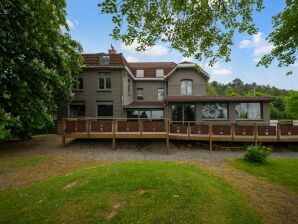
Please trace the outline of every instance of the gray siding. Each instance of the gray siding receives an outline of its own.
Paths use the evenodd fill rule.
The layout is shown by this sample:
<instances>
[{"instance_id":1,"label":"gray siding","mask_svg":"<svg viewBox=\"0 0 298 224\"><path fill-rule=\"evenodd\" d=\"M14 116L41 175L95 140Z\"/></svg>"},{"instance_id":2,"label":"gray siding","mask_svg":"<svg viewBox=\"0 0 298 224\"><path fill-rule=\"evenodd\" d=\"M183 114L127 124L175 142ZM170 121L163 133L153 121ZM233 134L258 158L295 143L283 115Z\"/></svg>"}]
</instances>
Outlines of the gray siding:
<instances>
[{"instance_id":1,"label":"gray siding","mask_svg":"<svg viewBox=\"0 0 298 224\"><path fill-rule=\"evenodd\" d=\"M203 74L199 73L192 68L180 68L182 69L177 69L168 79L168 95L171 96L177 96L181 95L180 82L185 79L191 79L193 82L193 95L206 95L206 89L207 81L204 77Z\"/></svg>"},{"instance_id":2,"label":"gray siding","mask_svg":"<svg viewBox=\"0 0 298 224\"><path fill-rule=\"evenodd\" d=\"M152 80L154 81L135 81L134 88L134 98L135 102L137 99L136 92L137 88L143 88L143 91L144 97L143 101L156 101L158 100L157 93L157 89L160 88L164 88L165 90L165 81L156 81Z\"/></svg>"},{"instance_id":3,"label":"gray siding","mask_svg":"<svg viewBox=\"0 0 298 224\"><path fill-rule=\"evenodd\" d=\"M122 70L118 69L119 70L102 70L96 69L98 70L88 70L83 72L82 76L84 81L84 90L79 92L76 90L74 100L85 101L85 105L86 117L96 117L96 101L113 101L113 117L122 117L122 108L121 104L122 92ZM107 72L111 73L111 85L112 91L98 91L98 84L99 72Z\"/></svg>"},{"instance_id":4,"label":"gray siding","mask_svg":"<svg viewBox=\"0 0 298 224\"><path fill-rule=\"evenodd\" d=\"M131 103L134 99L134 85L133 81L130 77L125 71L123 71L123 75L122 84L123 88L122 89L123 101L123 105L127 105ZM128 80L130 80L130 91L128 91ZM120 85L119 88L121 88Z\"/></svg>"}]
</instances>

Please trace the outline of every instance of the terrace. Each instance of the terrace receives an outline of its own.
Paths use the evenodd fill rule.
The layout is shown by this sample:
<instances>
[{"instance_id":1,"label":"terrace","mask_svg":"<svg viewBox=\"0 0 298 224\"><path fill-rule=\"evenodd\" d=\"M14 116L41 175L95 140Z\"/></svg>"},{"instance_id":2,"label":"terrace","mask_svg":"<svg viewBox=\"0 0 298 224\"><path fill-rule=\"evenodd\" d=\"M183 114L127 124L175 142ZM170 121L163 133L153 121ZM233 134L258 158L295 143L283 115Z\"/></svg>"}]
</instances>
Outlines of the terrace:
<instances>
[{"instance_id":1,"label":"terrace","mask_svg":"<svg viewBox=\"0 0 298 224\"><path fill-rule=\"evenodd\" d=\"M116 150L116 139L164 139L165 141L167 152L169 152L169 142L171 139L180 140L187 140L208 141L210 150L212 151L212 143L216 141L243 142L251 142L256 144L260 142L298 142L298 125L295 125L287 123L281 123L276 125L252 123L248 124L220 123L179 122L166 119L117 118L113 119L81 118L64 118L62 121L61 134L62 132L62 142L64 146L67 139L85 139L89 138L108 139L112 139L112 148Z\"/></svg>"}]
</instances>

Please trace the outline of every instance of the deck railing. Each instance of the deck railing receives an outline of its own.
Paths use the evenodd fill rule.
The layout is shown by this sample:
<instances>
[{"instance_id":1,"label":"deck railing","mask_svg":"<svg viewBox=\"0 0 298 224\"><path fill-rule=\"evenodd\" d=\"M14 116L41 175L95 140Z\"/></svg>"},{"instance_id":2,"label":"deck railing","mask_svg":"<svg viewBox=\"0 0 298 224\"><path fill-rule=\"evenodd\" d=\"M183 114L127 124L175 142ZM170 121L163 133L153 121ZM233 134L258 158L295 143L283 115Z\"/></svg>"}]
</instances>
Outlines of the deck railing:
<instances>
[{"instance_id":1,"label":"deck railing","mask_svg":"<svg viewBox=\"0 0 298 224\"><path fill-rule=\"evenodd\" d=\"M119 138L156 138L165 139L167 150L169 147L169 139L186 140L192 140L209 141L211 151L212 149L212 141L228 141L249 142L253 142L256 144L259 142L298 142L298 126L291 124L279 124L275 125L256 123L214 123L189 121L191 122L171 121L164 119L128 118L100 119L94 118L64 118L62 121L62 140L65 145L65 138L107 138L113 140L113 148L115 148L115 141Z\"/></svg>"}]
</instances>

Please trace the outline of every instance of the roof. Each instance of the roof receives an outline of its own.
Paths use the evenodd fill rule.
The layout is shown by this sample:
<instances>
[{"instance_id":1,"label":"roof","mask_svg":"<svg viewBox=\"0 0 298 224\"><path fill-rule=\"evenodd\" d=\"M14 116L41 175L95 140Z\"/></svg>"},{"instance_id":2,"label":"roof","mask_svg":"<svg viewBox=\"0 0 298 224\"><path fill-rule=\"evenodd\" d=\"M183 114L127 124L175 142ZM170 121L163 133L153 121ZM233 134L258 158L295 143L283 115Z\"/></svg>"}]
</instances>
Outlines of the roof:
<instances>
[{"instance_id":1,"label":"roof","mask_svg":"<svg viewBox=\"0 0 298 224\"><path fill-rule=\"evenodd\" d=\"M115 54L96 53L94 54L82 54L82 56L84 60L84 64L86 67L91 66L103 66L120 65L127 65L127 62L123 55L121 53L119 54L115 53ZM100 58L103 56L108 56L110 57L109 64L105 65L101 65L100 62Z\"/></svg>"},{"instance_id":2,"label":"roof","mask_svg":"<svg viewBox=\"0 0 298 224\"><path fill-rule=\"evenodd\" d=\"M164 104L164 102L162 101L134 101L128 105L124 106L124 108L163 108Z\"/></svg>"},{"instance_id":3,"label":"roof","mask_svg":"<svg viewBox=\"0 0 298 224\"><path fill-rule=\"evenodd\" d=\"M266 97L252 96L253 97L245 96L166 96L165 99L166 102L212 102L270 102L274 100L274 97L264 96Z\"/></svg>"},{"instance_id":4,"label":"roof","mask_svg":"<svg viewBox=\"0 0 298 224\"><path fill-rule=\"evenodd\" d=\"M136 70L144 70L144 77L147 78L155 78L156 76L156 70L158 69L162 69L164 70L164 74L165 76L173 70L177 65L176 63L172 62L135 62L133 63L128 63L135 77L136 75Z\"/></svg>"}]
</instances>

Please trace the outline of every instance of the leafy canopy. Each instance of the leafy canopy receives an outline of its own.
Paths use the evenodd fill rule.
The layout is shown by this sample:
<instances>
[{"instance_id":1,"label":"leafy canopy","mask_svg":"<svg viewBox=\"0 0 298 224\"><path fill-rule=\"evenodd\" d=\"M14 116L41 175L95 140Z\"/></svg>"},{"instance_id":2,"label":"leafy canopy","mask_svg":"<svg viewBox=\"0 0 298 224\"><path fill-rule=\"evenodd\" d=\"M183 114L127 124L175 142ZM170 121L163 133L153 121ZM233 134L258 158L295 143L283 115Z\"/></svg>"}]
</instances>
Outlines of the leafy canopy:
<instances>
[{"instance_id":1,"label":"leafy canopy","mask_svg":"<svg viewBox=\"0 0 298 224\"><path fill-rule=\"evenodd\" d=\"M72 39L69 34L61 32L61 27L67 27L65 10L66 4L64 0L49 0L45 1L25 0L3 0L0 4L0 104L0 139L11 137L24 137L30 135L33 129L41 129L53 123L53 115L59 106L63 105L70 100L72 96L73 75L80 73L82 61L80 54L81 50L81 45Z\"/></svg>"},{"instance_id":2,"label":"leafy canopy","mask_svg":"<svg viewBox=\"0 0 298 224\"><path fill-rule=\"evenodd\" d=\"M263 65L267 67L271 64L274 59L278 59L280 67L284 66L288 66L295 63L297 58L298 46L298 2L297 0L286 0L286 8L280 13L273 17L273 25L274 31L268 35L267 40L275 46L272 51L264 56L262 58L258 65ZM292 72L291 70L286 74L291 74Z\"/></svg>"},{"instance_id":3,"label":"leafy canopy","mask_svg":"<svg viewBox=\"0 0 298 224\"><path fill-rule=\"evenodd\" d=\"M170 43L171 47L180 51L186 56L194 55L196 59L200 60L208 58L211 65L215 63L218 58L222 58L226 61L230 61L231 48L233 41L232 39L235 32L253 34L257 32L253 20L253 11L260 11L263 7L263 0L241 0L237 1L233 0L137 0L103 0L98 4L102 13L112 14L112 20L115 25L112 34L113 38L122 40L124 43L129 45L135 43L138 45L137 50L143 50L148 46L152 46L159 41Z\"/></svg>"}]
</instances>

